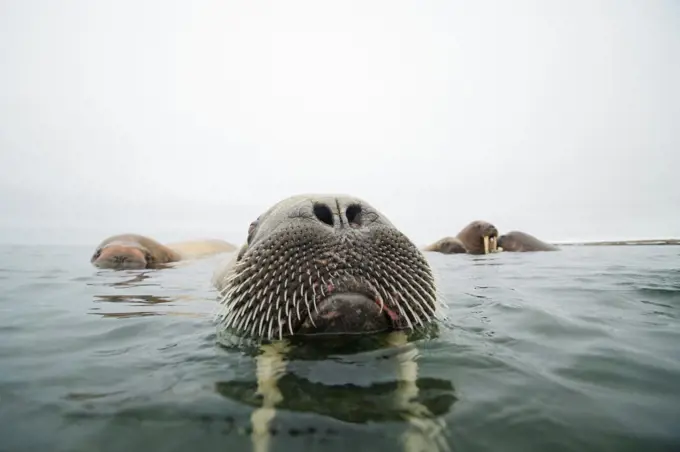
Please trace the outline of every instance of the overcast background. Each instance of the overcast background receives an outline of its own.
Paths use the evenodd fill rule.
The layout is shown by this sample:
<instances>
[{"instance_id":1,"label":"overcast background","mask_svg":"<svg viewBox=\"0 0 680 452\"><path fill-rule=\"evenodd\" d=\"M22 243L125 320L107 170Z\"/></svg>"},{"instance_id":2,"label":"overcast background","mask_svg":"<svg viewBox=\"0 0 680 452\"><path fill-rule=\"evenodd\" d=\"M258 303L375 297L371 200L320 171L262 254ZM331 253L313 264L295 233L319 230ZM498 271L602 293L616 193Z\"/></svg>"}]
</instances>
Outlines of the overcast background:
<instances>
[{"instance_id":1,"label":"overcast background","mask_svg":"<svg viewBox=\"0 0 680 452\"><path fill-rule=\"evenodd\" d=\"M420 246L456 232L471 220L484 218L502 230L521 229L548 240L680 237L680 4L676 1L419 1L185 1L1 0L0 9L0 241L7 243L96 243L110 233L129 232L149 233L161 241L210 236L241 243L251 220L282 197L301 192L342 192L360 196L380 209Z\"/></svg>"}]
</instances>

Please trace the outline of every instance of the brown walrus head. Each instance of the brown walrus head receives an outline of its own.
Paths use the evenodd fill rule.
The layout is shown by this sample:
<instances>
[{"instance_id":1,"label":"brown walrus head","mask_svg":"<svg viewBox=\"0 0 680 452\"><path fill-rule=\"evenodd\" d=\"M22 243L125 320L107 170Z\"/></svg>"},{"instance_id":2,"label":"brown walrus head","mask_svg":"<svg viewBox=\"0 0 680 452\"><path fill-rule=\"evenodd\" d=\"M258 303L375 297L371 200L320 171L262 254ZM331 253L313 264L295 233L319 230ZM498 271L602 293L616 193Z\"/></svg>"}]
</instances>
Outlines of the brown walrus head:
<instances>
[{"instance_id":1,"label":"brown walrus head","mask_svg":"<svg viewBox=\"0 0 680 452\"><path fill-rule=\"evenodd\" d=\"M174 261L178 258L174 252L163 245L150 238L135 234L122 234L109 237L100 243L91 257L91 263L98 268L107 269L118 269L123 270L153 268L157 265Z\"/></svg>"},{"instance_id":2,"label":"brown walrus head","mask_svg":"<svg viewBox=\"0 0 680 452\"><path fill-rule=\"evenodd\" d=\"M216 271L213 281L219 290L222 306L218 318L221 325L241 336L270 340L287 336L330 334L361 334L415 328L429 324L437 315L436 288L431 268L418 248L384 216L365 201L344 195L300 195L281 200L250 225L247 242L226 266Z\"/></svg>"},{"instance_id":3,"label":"brown walrus head","mask_svg":"<svg viewBox=\"0 0 680 452\"><path fill-rule=\"evenodd\" d=\"M488 222L480 220L475 220L470 223L459 232L457 237L463 244L469 254L486 254L497 251L498 230L494 225Z\"/></svg>"}]
</instances>

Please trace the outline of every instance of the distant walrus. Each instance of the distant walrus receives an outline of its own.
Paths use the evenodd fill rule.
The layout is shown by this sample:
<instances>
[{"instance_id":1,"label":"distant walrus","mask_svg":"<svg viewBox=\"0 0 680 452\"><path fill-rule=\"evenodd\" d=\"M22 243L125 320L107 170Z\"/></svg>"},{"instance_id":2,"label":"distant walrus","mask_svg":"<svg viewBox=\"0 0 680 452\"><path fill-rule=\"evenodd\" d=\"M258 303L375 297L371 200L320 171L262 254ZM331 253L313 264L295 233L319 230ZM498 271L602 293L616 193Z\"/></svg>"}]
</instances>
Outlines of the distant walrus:
<instances>
[{"instance_id":1,"label":"distant walrus","mask_svg":"<svg viewBox=\"0 0 680 452\"><path fill-rule=\"evenodd\" d=\"M164 245L148 237L136 234L122 234L109 237L100 243L91 257L91 263L98 268L119 269L136 269L153 268L166 264L192 258L196 258L224 252L231 252L236 250L235 246L224 241L212 239L179 242L172 244Z\"/></svg>"},{"instance_id":2,"label":"distant walrus","mask_svg":"<svg viewBox=\"0 0 680 452\"><path fill-rule=\"evenodd\" d=\"M542 241L527 233L519 231L512 231L500 236L498 240L498 245L503 251L514 252L545 251L555 251L560 249L555 246Z\"/></svg>"},{"instance_id":3,"label":"distant walrus","mask_svg":"<svg viewBox=\"0 0 680 452\"><path fill-rule=\"evenodd\" d=\"M470 223L459 232L456 237L463 245L469 254L486 254L497 251L497 246L498 230L494 225L488 222L480 220L475 220Z\"/></svg>"},{"instance_id":4,"label":"distant walrus","mask_svg":"<svg viewBox=\"0 0 680 452\"><path fill-rule=\"evenodd\" d=\"M416 246L379 211L363 200L345 195L308 194L290 197L275 204L250 225L246 243L237 254L214 272L213 283L220 291L221 308L218 316L221 326L241 336L270 340L291 336L327 334L366 334L374 332L406 330L426 325L437 316L436 288L432 271L426 259Z\"/></svg>"},{"instance_id":5,"label":"distant walrus","mask_svg":"<svg viewBox=\"0 0 680 452\"><path fill-rule=\"evenodd\" d=\"M463 253L463 254L467 252L464 246L461 241L457 238L453 237L445 237L427 246L422 250L427 251L432 251L441 253L446 254L454 254Z\"/></svg>"}]
</instances>

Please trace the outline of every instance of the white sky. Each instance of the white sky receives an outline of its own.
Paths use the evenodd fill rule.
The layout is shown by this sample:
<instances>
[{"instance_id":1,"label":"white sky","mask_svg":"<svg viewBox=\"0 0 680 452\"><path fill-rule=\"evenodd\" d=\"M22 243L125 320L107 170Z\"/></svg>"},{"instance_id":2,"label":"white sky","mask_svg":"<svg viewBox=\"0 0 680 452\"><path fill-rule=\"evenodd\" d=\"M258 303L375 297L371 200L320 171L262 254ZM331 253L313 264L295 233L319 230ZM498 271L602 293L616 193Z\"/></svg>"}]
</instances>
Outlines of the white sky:
<instances>
[{"instance_id":1,"label":"white sky","mask_svg":"<svg viewBox=\"0 0 680 452\"><path fill-rule=\"evenodd\" d=\"M680 4L674 0L626 1L396 1L182 1L3 0L0 4L0 240L4 242L78 243L93 244L113 232L140 232L165 240L211 236L241 243L252 218L283 197L302 192L342 192L359 196L379 208L420 246L454 233L474 218L494 222L500 230L521 229L547 240L666 237L680 235Z\"/></svg>"}]
</instances>

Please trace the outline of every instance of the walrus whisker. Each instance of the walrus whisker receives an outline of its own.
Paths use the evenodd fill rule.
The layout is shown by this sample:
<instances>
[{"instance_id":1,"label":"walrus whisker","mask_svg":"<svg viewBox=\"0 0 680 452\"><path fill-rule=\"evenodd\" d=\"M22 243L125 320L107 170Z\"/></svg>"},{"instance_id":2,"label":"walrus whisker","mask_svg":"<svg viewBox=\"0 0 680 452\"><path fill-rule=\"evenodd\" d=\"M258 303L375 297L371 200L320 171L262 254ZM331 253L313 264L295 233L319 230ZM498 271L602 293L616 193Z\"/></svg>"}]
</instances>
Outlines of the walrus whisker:
<instances>
[{"instance_id":1,"label":"walrus whisker","mask_svg":"<svg viewBox=\"0 0 680 452\"><path fill-rule=\"evenodd\" d=\"M291 336L294 335L293 328L292 329L292 324L289 320L287 323L289 328L289 331ZM291 315L290 309L287 313L288 318L290 319Z\"/></svg>"},{"instance_id":2,"label":"walrus whisker","mask_svg":"<svg viewBox=\"0 0 680 452\"><path fill-rule=\"evenodd\" d=\"M270 320L271 318L271 310L273 305L271 304L270 303L267 309L266 316L265 316L267 320Z\"/></svg>"},{"instance_id":3,"label":"walrus whisker","mask_svg":"<svg viewBox=\"0 0 680 452\"><path fill-rule=\"evenodd\" d=\"M379 286L378 285L378 290L382 297L383 301L387 305L395 306L398 304L397 303L393 298L383 287Z\"/></svg>"},{"instance_id":4,"label":"walrus whisker","mask_svg":"<svg viewBox=\"0 0 680 452\"><path fill-rule=\"evenodd\" d=\"M246 315L244 315L241 321L238 325L237 329L245 329L249 323L252 316L254 312L254 310L249 310Z\"/></svg>"},{"instance_id":5,"label":"walrus whisker","mask_svg":"<svg viewBox=\"0 0 680 452\"><path fill-rule=\"evenodd\" d=\"M427 288L431 288L434 284L434 281L430 282L425 281L419 274L416 273L412 276L414 276L414 283L417 283L420 290L424 292L424 293L428 293L428 292Z\"/></svg>"},{"instance_id":6,"label":"walrus whisker","mask_svg":"<svg viewBox=\"0 0 680 452\"><path fill-rule=\"evenodd\" d=\"M250 328L250 332L251 336L255 336L256 334L256 330L258 326L256 319L254 319L252 323Z\"/></svg>"},{"instance_id":7,"label":"walrus whisker","mask_svg":"<svg viewBox=\"0 0 680 452\"><path fill-rule=\"evenodd\" d=\"M237 309L233 309L232 314L230 317L229 322L230 326L235 327L236 327L239 314L239 310Z\"/></svg>"},{"instance_id":8,"label":"walrus whisker","mask_svg":"<svg viewBox=\"0 0 680 452\"><path fill-rule=\"evenodd\" d=\"M400 303L397 302L396 305L397 308L401 313L405 320L407 324L409 329L413 330L414 329L411 321L406 313Z\"/></svg>"},{"instance_id":9,"label":"walrus whisker","mask_svg":"<svg viewBox=\"0 0 680 452\"><path fill-rule=\"evenodd\" d=\"M222 303L229 299L238 288L238 286L233 286L229 285L224 288L222 292L226 292L225 293L221 293L222 301Z\"/></svg>"},{"instance_id":10,"label":"walrus whisker","mask_svg":"<svg viewBox=\"0 0 680 452\"><path fill-rule=\"evenodd\" d=\"M398 292L399 297L404 301L407 308L412 315L415 321L422 326L424 324L421 318L415 312L408 301L405 298L401 292Z\"/></svg>"},{"instance_id":11,"label":"walrus whisker","mask_svg":"<svg viewBox=\"0 0 680 452\"><path fill-rule=\"evenodd\" d=\"M242 316L241 311L243 311L246 306L246 304L242 304L242 302L246 297L248 295L247 292L243 292L239 297L234 303L234 306L240 306L237 311L239 312L237 319L238 319Z\"/></svg>"},{"instance_id":12,"label":"walrus whisker","mask_svg":"<svg viewBox=\"0 0 680 452\"><path fill-rule=\"evenodd\" d=\"M259 324L258 332L258 336L261 337L263 336L264 332L264 322L266 318L265 316L261 316Z\"/></svg>"},{"instance_id":13,"label":"walrus whisker","mask_svg":"<svg viewBox=\"0 0 680 452\"><path fill-rule=\"evenodd\" d=\"M293 304L295 307L298 320L299 322L301 319L300 312L299 307L300 309L300 303L296 301L296 299L297 291L294 291L293 294Z\"/></svg>"},{"instance_id":14,"label":"walrus whisker","mask_svg":"<svg viewBox=\"0 0 680 452\"><path fill-rule=\"evenodd\" d=\"M234 315L234 311L230 309L227 309L230 307L226 306L223 306L219 316L221 323L228 327L229 325L229 318Z\"/></svg>"},{"instance_id":15,"label":"walrus whisker","mask_svg":"<svg viewBox=\"0 0 680 452\"><path fill-rule=\"evenodd\" d=\"M262 287L258 292L253 298L251 298L251 304L255 304L252 301L253 299L257 300L262 299L265 297L266 293L266 287Z\"/></svg>"},{"instance_id":16,"label":"walrus whisker","mask_svg":"<svg viewBox=\"0 0 680 452\"><path fill-rule=\"evenodd\" d=\"M400 278L411 290L407 292L410 294L414 294L418 298L413 298L416 303L417 303L421 310L423 315L429 320L430 316L436 316L435 310L429 305L433 303L429 303L420 295L420 291L416 290L406 279ZM426 314L425 305L430 312Z\"/></svg>"},{"instance_id":17,"label":"walrus whisker","mask_svg":"<svg viewBox=\"0 0 680 452\"><path fill-rule=\"evenodd\" d=\"M231 327L236 328L237 328L238 324L239 317L241 313L241 307L237 308L236 308L233 310L234 314L232 318L231 319Z\"/></svg>"},{"instance_id":18,"label":"walrus whisker","mask_svg":"<svg viewBox=\"0 0 680 452\"><path fill-rule=\"evenodd\" d=\"M309 301L306 293L304 299L304 300L307 310L307 312L312 323L315 328L317 326L314 324L313 317L310 315L309 314L311 314L311 311Z\"/></svg>"},{"instance_id":19,"label":"walrus whisker","mask_svg":"<svg viewBox=\"0 0 680 452\"><path fill-rule=\"evenodd\" d=\"M257 313L257 309L248 309L249 313L247 317L244 316L244 317L243 321L241 325L239 325L239 329L247 329L247 327L251 324L251 320L253 319L255 314Z\"/></svg>"},{"instance_id":20,"label":"walrus whisker","mask_svg":"<svg viewBox=\"0 0 680 452\"><path fill-rule=\"evenodd\" d=\"M247 302L245 303L244 304L243 309L247 311L252 312L255 310L254 307L254 303L255 297L249 297Z\"/></svg>"},{"instance_id":21,"label":"walrus whisker","mask_svg":"<svg viewBox=\"0 0 680 452\"><path fill-rule=\"evenodd\" d=\"M395 297L394 299L397 306L400 310L407 321L409 328L413 330L413 326L408 316L401 305ZM394 284L398 286L403 291L407 291L402 287L398 283L393 277L393 276L388 274L384 276ZM399 292L400 291L395 290L393 286L390 287L392 293L398 293L403 300L403 297ZM414 317L417 317L414 312ZM407 306L411 309L408 305L407 302Z\"/></svg>"}]
</instances>

